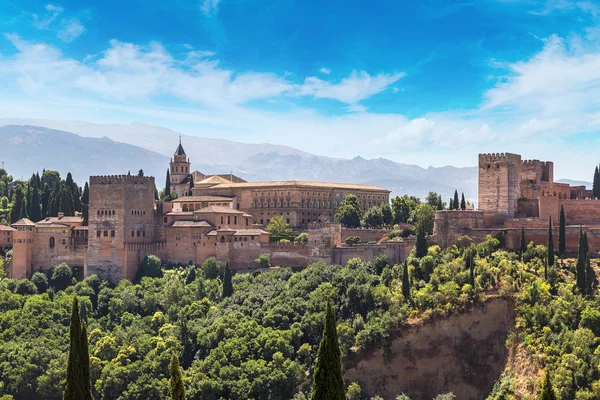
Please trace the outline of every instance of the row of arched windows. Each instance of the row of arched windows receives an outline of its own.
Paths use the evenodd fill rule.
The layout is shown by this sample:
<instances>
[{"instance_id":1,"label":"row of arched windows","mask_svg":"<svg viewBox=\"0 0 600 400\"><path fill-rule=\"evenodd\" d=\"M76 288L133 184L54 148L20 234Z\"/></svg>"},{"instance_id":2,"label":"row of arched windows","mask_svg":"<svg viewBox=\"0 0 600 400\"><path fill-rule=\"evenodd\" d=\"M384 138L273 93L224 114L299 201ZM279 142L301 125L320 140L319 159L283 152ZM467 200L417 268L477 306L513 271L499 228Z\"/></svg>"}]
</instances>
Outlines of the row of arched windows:
<instances>
[{"instance_id":1,"label":"row of arched windows","mask_svg":"<svg viewBox=\"0 0 600 400\"><path fill-rule=\"evenodd\" d=\"M179 167L177 166L172 166L171 168L171 172L174 173L179 173ZM188 173L188 168L186 165L185 167L181 167L181 173Z\"/></svg>"},{"instance_id":2,"label":"row of arched windows","mask_svg":"<svg viewBox=\"0 0 600 400\"><path fill-rule=\"evenodd\" d=\"M98 216L114 216L116 213L116 211L114 210L98 210L97 213Z\"/></svg>"},{"instance_id":3,"label":"row of arched windows","mask_svg":"<svg viewBox=\"0 0 600 400\"><path fill-rule=\"evenodd\" d=\"M131 210L131 214L134 215L140 216L141 215L146 215L146 211L144 210Z\"/></svg>"}]
</instances>

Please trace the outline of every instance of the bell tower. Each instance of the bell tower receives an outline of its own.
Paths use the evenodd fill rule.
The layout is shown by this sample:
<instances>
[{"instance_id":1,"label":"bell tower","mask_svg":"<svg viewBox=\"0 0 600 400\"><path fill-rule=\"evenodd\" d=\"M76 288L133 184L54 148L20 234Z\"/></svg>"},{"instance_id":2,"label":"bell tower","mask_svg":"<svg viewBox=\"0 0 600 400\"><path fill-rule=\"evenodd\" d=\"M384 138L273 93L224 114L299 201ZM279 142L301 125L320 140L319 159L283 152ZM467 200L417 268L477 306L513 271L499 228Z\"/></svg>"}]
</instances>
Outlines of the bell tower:
<instances>
[{"instance_id":1,"label":"bell tower","mask_svg":"<svg viewBox=\"0 0 600 400\"><path fill-rule=\"evenodd\" d=\"M188 194L189 188L189 179L191 179L190 168L191 163L184 150L181 143L181 134L179 137L179 144L170 163L170 172L171 192L176 193L178 197L182 197Z\"/></svg>"}]
</instances>

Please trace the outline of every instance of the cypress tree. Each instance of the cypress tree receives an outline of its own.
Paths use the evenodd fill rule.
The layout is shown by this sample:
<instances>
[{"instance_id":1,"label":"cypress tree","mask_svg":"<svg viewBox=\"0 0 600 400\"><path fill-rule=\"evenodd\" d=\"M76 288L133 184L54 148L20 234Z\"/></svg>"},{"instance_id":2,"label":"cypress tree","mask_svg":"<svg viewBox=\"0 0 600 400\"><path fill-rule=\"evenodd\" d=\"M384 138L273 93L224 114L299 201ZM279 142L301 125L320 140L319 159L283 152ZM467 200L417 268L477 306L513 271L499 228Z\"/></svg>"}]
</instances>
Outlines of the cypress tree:
<instances>
[{"instance_id":1,"label":"cypress tree","mask_svg":"<svg viewBox=\"0 0 600 400\"><path fill-rule=\"evenodd\" d=\"M428 250L428 246L426 238L422 228L417 231L417 235L415 247L416 253L416 257L421 258L427 255Z\"/></svg>"},{"instance_id":2,"label":"cypress tree","mask_svg":"<svg viewBox=\"0 0 600 400\"><path fill-rule=\"evenodd\" d=\"M186 285L188 285L195 281L196 277L196 267L194 266L193 265L189 273L187 274L186 279Z\"/></svg>"},{"instance_id":3,"label":"cypress tree","mask_svg":"<svg viewBox=\"0 0 600 400\"><path fill-rule=\"evenodd\" d=\"M194 187L194 180L193 175L189 175L189 180L190 178L189 185L189 196L192 196L193 193L192 190Z\"/></svg>"},{"instance_id":4,"label":"cypress tree","mask_svg":"<svg viewBox=\"0 0 600 400\"><path fill-rule=\"evenodd\" d=\"M48 207L50 199L50 193L49 188L47 184L44 184L43 186L41 198L41 218L43 219L47 217L48 215Z\"/></svg>"},{"instance_id":5,"label":"cypress tree","mask_svg":"<svg viewBox=\"0 0 600 400\"><path fill-rule=\"evenodd\" d=\"M231 270L229 264L229 260L228 262L227 260L224 274L223 285L223 297L230 297L233 293L232 275Z\"/></svg>"},{"instance_id":6,"label":"cypress tree","mask_svg":"<svg viewBox=\"0 0 600 400\"><path fill-rule=\"evenodd\" d=\"M60 209L60 194L56 193L56 194L52 192L50 195L48 209L48 216L54 217L57 216Z\"/></svg>"},{"instance_id":7,"label":"cypress tree","mask_svg":"<svg viewBox=\"0 0 600 400\"><path fill-rule=\"evenodd\" d=\"M548 235L547 252L547 262L545 266L544 273L544 279L546 279L547 281L548 275L548 267L550 267L554 265L554 247L552 229L552 219L550 216L549 221Z\"/></svg>"},{"instance_id":8,"label":"cypress tree","mask_svg":"<svg viewBox=\"0 0 600 400\"><path fill-rule=\"evenodd\" d=\"M82 204L82 210L83 224L87 226L89 219L89 186L87 182L86 182L83 190L81 202Z\"/></svg>"},{"instance_id":9,"label":"cypress tree","mask_svg":"<svg viewBox=\"0 0 600 400\"><path fill-rule=\"evenodd\" d=\"M165 188L165 195L168 196L171 194L170 176L170 173L168 168L167 170Z\"/></svg>"},{"instance_id":10,"label":"cypress tree","mask_svg":"<svg viewBox=\"0 0 600 400\"><path fill-rule=\"evenodd\" d=\"M38 190L36 186L33 190L30 207L30 213L29 211L30 218L33 222L37 222L41 220L42 218L42 214L40 198L39 190Z\"/></svg>"},{"instance_id":11,"label":"cypress tree","mask_svg":"<svg viewBox=\"0 0 600 400\"><path fill-rule=\"evenodd\" d=\"M580 292L581 293L585 293L586 289L585 262L586 262L587 254L585 251L584 238L583 233L581 227L580 230L579 245L578 252L578 256L576 266L576 284Z\"/></svg>"},{"instance_id":12,"label":"cypress tree","mask_svg":"<svg viewBox=\"0 0 600 400\"><path fill-rule=\"evenodd\" d=\"M586 258L586 269L585 273L586 283L586 293L591 296L593 293L594 288L596 285L596 278L594 269L591 266L589 254Z\"/></svg>"},{"instance_id":13,"label":"cypress tree","mask_svg":"<svg viewBox=\"0 0 600 400\"><path fill-rule=\"evenodd\" d=\"M402 294L406 301L410 301L410 286L409 279L408 264L406 260L405 261L403 265L402 286Z\"/></svg>"},{"instance_id":14,"label":"cypress tree","mask_svg":"<svg viewBox=\"0 0 600 400\"><path fill-rule=\"evenodd\" d=\"M464 193L461 193L461 201L460 206L461 210L466 210L466 203Z\"/></svg>"},{"instance_id":15,"label":"cypress tree","mask_svg":"<svg viewBox=\"0 0 600 400\"><path fill-rule=\"evenodd\" d=\"M77 296L74 296L73 301L70 325L70 344L67 371L67 383L63 399L66 400L92 400L90 371L89 368L89 356L87 338L87 330L85 324L80 322L79 307Z\"/></svg>"},{"instance_id":16,"label":"cypress tree","mask_svg":"<svg viewBox=\"0 0 600 400\"><path fill-rule=\"evenodd\" d=\"M453 201L453 209L458 210L459 208L459 200L457 190L455 190Z\"/></svg>"},{"instance_id":17,"label":"cypress tree","mask_svg":"<svg viewBox=\"0 0 600 400\"><path fill-rule=\"evenodd\" d=\"M538 400L556 400L557 398L550 379L550 375L548 369L546 372L542 390L538 396Z\"/></svg>"},{"instance_id":18,"label":"cypress tree","mask_svg":"<svg viewBox=\"0 0 600 400\"><path fill-rule=\"evenodd\" d=\"M469 261L469 282L471 286L475 289L475 279L474 262L473 257L471 254Z\"/></svg>"},{"instance_id":19,"label":"cypress tree","mask_svg":"<svg viewBox=\"0 0 600 400\"><path fill-rule=\"evenodd\" d=\"M317 355L316 363L314 371L312 391L310 400L345 400L345 389L341 366L341 354L337 332L335 314L330 300L328 300L324 328Z\"/></svg>"},{"instance_id":20,"label":"cypress tree","mask_svg":"<svg viewBox=\"0 0 600 400\"><path fill-rule=\"evenodd\" d=\"M173 354L171 360L169 368L170 372L170 400L186 400L185 390L178 358L175 354Z\"/></svg>"},{"instance_id":21,"label":"cypress tree","mask_svg":"<svg viewBox=\"0 0 600 400\"><path fill-rule=\"evenodd\" d=\"M27 188L26 201L26 207L27 215L31 215L31 205L33 193L32 181L30 180Z\"/></svg>"},{"instance_id":22,"label":"cypress tree","mask_svg":"<svg viewBox=\"0 0 600 400\"><path fill-rule=\"evenodd\" d=\"M452 210L454 209L453 200L454 199L450 198L448 208L448 210Z\"/></svg>"},{"instance_id":23,"label":"cypress tree","mask_svg":"<svg viewBox=\"0 0 600 400\"><path fill-rule=\"evenodd\" d=\"M524 228L522 226L520 241L520 245L519 249L521 257L523 257L523 255L527 249L527 246L526 241Z\"/></svg>"},{"instance_id":24,"label":"cypress tree","mask_svg":"<svg viewBox=\"0 0 600 400\"><path fill-rule=\"evenodd\" d=\"M73 216L74 212L73 199L71 191L65 186L63 186L60 197L59 208L59 212L63 212L65 216Z\"/></svg>"},{"instance_id":25,"label":"cypress tree","mask_svg":"<svg viewBox=\"0 0 600 400\"><path fill-rule=\"evenodd\" d=\"M559 254L561 258L563 258L566 250L566 221L564 212L564 208L561 204L559 223L558 249Z\"/></svg>"},{"instance_id":26,"label":"cypress tree","mask_svg":"<svg viewBox=\"0 0 600 400\"><path fill-rule=\"evenodd\" d=\"M24 199L24 195L21 186L17 184L14 191L10 214L10 220L11 224L17 222L21 218L22 212L21 208L23 207Z\"/></svg>"}]
</instances>

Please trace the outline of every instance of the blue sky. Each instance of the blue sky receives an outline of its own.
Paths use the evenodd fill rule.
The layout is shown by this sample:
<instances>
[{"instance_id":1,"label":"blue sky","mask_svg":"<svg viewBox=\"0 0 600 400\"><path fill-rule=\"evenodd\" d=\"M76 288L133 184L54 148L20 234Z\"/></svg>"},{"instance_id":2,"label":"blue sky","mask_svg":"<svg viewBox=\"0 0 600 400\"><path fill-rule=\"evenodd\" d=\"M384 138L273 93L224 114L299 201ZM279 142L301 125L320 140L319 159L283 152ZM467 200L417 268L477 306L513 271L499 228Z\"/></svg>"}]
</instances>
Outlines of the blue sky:
<instances>
[{"instance_id":1,"label":"blue sky","mask_svg":"<svg viewBox=\"0 0 600 400\"><path fill-rule=\"evenodd\" d=\"M309 0L60 1L0 0L0 117L44 118L109 123L142 122L164 126L189 134L249 142L286 144L317 154L344 157L384 158L422 165L475 165L477 152L519 152L526 158L552 159L557 164L557 176L589 180L589 171L600 159L597 155L600 121L600 4L590 1L546 0L401 1Z\"/></svg>"}]
</instances>

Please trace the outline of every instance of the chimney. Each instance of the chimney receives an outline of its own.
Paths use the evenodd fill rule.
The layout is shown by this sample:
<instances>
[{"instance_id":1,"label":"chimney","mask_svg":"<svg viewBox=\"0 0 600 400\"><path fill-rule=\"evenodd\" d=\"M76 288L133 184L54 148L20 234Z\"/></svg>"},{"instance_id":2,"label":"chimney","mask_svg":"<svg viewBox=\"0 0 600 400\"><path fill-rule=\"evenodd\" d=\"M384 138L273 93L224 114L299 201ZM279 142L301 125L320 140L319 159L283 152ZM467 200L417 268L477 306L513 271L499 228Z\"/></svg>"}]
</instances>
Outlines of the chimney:
<instances>
[{"instance_id":1,"label":"chimney","mask_svg":"<svg viewBox=\"0 0 600 400\"><path fill-rule=\"evenodd\" d=\"M64 217L64 212L58 212L58 218L60 219Z\"/></svg>"}]
</instances>

